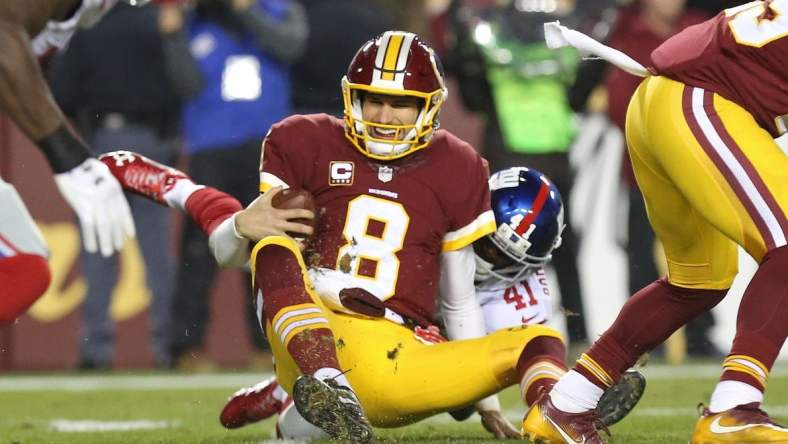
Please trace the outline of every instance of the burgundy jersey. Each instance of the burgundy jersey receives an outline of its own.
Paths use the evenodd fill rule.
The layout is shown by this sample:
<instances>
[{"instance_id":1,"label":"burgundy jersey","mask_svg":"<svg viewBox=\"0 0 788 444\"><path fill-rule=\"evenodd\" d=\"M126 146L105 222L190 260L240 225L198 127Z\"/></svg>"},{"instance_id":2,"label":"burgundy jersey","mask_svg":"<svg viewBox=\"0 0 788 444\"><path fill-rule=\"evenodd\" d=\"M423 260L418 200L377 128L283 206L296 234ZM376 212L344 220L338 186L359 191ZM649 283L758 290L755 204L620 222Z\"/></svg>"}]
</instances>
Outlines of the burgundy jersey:
<instances>
[{"instance_id":1,"label":"burgundy jersey","mask_svg":"<svg viewBox=\"0 0 788 444\"><path fill-rule=\"evenodd\" d=\"M445 131L436 132L428 148L394 161L380 162L364 156L346 139L342 120L323 114L304 116L292 116L273 126L264 143L261 167L261 192L277 185L306 189L313 194L320 212L315 234L315 253L308 255L307 261L312 266L339 270L351 276L355 286L363 288L383 300L389 308L424 325L434 319L439 278L440 252L460 249L495 230L494 217L490 208L487 163L471 146Z\"/></svg>"},{"instance_id":2,"label":"burgundy jersey","mask_svg":"<svg viewBox=\"0 0 788 444\"><path fill-rule=\"evenodd\" d=\"M747 109L755 118L760 126L767 130L775 137L785 133L788 120L788 16L788 0L766 0L753 2L723 11L715 17L702 23L688 28L666 41L651 54L652 71L687 84L715 92Z\"/></svg>"}]
</instances>

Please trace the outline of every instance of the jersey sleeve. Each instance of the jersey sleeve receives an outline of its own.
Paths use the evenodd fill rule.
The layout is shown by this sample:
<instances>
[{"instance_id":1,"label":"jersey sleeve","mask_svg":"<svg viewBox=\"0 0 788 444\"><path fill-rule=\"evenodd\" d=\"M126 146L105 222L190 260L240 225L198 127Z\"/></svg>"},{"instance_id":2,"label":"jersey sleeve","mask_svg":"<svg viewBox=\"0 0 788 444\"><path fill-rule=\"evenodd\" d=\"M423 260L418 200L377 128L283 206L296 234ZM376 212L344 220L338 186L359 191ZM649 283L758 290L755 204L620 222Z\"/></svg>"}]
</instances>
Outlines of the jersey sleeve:
<instances>
[{"instance_id":1,"label":"jersey sleeve","mask_svg":"<svg viewBox=\"0 0 788 444\"><path fill-rule=\"evenodd\" d=\"M311 154L302 149L306 144L302 143L298 134L298 122L291 119L287 119L272 126L263 142L260 163L260 184L259 191L263 193L276 186L281 186L285 188L303 188L307 179L311 173L305 168L313 163L305 159Z\"/></svg>"},{"instance_id":2,"label":"jersey sleeve","mask_svg":"<svg viewBox=\"0 0 788 444\"><path fill-rule=\"evenodd\" d=\"M489 170L486 160L474 152L474 154L461 171L465 173L455 175L459 180L447 199L448 203L447 211L449 218L449 229L443 238L442 251L455 251L469 245L478 239L495 231L496 225L490 205L490 193L488 184ZM468 145L469 150L473 149Z\"/></svg>"}]
</instances>

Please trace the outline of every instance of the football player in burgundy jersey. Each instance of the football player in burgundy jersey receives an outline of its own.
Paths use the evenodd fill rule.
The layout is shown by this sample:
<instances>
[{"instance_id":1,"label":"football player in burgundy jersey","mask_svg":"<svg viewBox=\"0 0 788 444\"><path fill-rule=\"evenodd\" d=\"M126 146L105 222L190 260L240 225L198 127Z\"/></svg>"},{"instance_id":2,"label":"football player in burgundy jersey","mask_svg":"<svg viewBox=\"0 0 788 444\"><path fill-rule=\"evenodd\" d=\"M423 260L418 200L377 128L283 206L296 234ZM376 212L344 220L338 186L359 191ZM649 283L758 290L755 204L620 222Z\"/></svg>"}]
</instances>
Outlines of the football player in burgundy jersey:
<instances>
[{"instance_id":1,"label":"football player in burgundy jersey","mask_svg":"<svg viewBox=\"0 0 788 444\"><path fill-rule=\"evenodd\" d=\"M553 250L560 245L563 222L563 206L560 194L553 184L538 171L518 166L496 173L490 178L491 200L497 227L495 232L474 242L477 266L474 280L477 297L483 311L486 331L490 333L505 328L544 323L550 320L552 312L552 299L543 267L549 262ZM276 430L279 438L298 439L326 437L321 430L306 423L293 407L292 400L273 378L240 390L229 399L220 416L221 423L228 428L237 428L278 414ZM618 422L634 407L645 389L645 380L637 372L628 372L625 380L607 394L599 406L600 415L606 426ZM567 369L564 363L564 350L557 346L551 360L544 360L545 352L526 369L523 387L525 402L530 403L537 399L540 390L549 389ZM499 407L494 410L479 410L480 417L485 428L499 438L521 436L502 416ZM428 343L445 342L435 326L424 329L416 327L416 336ZM464 419L475 410L471 408L451 414L460 420ZM521 225L533 227L527 236L513 235ZM496 397L486 401L490 406L500 406Z\"/></svg>"},{"instance_id":2,"label":"football player in burgundy jersey","mask_svg":"<svg viewBox=\"0 0 788 444\"><path fill-rule=\"evenodd\" d=\"M80 221L85 248L91 252L100 251L106 257L122 249L126 236L134 236L134 226L128 205L117 181L103 164L93 157L90 149L70 130L62 113L55 103L39 66L40 60L65 45L77 28L91 26L119 0L6 0L0 6L0 108L42 151L54 172L55 182L66 201L76 213ZM19 316L47 290L50 278L47 262L48 248L14 187L0 178L0 283L0 323L10 322Z\"/></svg>"},{"instance_id":3,"label":"football player in burgundy jersey","mask_svg":"<svg viewBox=\"0 0 788 444\"><path fill-rule=\"evenodd\" d=\"M775 423L760 407L769 373L788 333L788 259L788 218L788 159L774 139L786 133L788 105L788 0L756 1L723 11L712 19L688 28L666 41L651 54L650 75L638 86L627 112L626 136L636 178L644 196L650 221L665 250L669 274L636 293L626 303L613 324L539 403L531 407L524 420L523 433L536 441L601 443L590 414L605 388L615 384L622 372L634 364L641 354L653 348L694 317L721 302L737 273L737 244L760 264L746 289L739 307L735 339L708 407L696 423L691 443L788 443L788 429Z\"/></svg>"}]
</instances>

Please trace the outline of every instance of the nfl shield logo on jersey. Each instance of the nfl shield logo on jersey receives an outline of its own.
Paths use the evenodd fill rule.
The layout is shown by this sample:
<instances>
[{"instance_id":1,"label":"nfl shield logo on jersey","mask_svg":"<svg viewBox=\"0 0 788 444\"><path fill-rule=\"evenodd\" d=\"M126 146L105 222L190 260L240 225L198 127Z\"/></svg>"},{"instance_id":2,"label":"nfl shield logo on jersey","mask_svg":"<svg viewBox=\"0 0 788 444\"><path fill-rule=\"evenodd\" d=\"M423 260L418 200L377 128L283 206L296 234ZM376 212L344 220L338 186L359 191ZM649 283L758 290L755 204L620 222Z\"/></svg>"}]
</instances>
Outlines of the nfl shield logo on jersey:
<instances>
[{"instance_id":1,"label":"nfl shield logo on jersey","mask_svg":"<svg viewBox=\"0 0 788 444\"><path fill-rule=\"evenodd\" d=\"M378 176L379 180L385 183L389 182L392 180L393 176L393 168L386 166L379 166Z\"/></svg>"}]
</instances>

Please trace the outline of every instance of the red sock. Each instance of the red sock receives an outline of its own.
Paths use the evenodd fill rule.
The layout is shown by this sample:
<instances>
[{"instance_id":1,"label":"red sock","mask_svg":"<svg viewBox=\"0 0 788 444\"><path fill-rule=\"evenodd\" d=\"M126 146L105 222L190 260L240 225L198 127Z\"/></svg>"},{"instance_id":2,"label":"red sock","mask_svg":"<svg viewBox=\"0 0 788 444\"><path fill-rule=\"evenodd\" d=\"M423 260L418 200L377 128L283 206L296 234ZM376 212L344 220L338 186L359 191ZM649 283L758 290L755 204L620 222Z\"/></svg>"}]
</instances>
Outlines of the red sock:
<instances>
[{"instance_id":1,"label":"red sock","mask_svg":"<svg viewBox=\"0 0 788 444\"><path fill-rule=\"evenodd\" d=\"M562 341L554 337L540 336L529 341L524 348L518 360L517 367L518 376L521 382L521 389L522 397L528 406L537 401L542 392L549 392L558 380L567 370L565 362L566 358L566 349Z\"/></svg>"},{"instance_id":2,"label":"red sock","mask_svg":"<svg viewBox=\"0 0 788 444\"><path fill-rule=\"evenodd\" d=\"M210 235L219 224L243 208L240 202L233 197L223 192L211 187L207 187L194 192L187 200L185 206L185 210L206 235Z\"/></svg>"},{"instance_id":3,"label":"red sock","mask_svg":"<svg viewBox=\"0 0 788 444\"><path fill-rule=\"evenodd\" d=\"M672 285L662 278L644 288L628 299L613 324L578 361L574 369L603 390L617 383L622 373L635 364L642 354L650 351L665 340L679 328L702 313L709 310L718 304L726 294L728 290L713 290L689 289Z\"/></svg>"},{"instance_id":4,"label":"red sock","mask_svg":"<svg viewBox=\"0 0 788 444\"><path fill-rule=\"evenodd\" d=\"M746 383L763 391L771 368L785 340L788 329L788 273L788 246L783 246L767 253L745 291L739 307L736 334L730 354L723 365L725 369L720 380L733 380Z\"/></svg>"},{"instance_id":5,"label":"red sock","mask_svg":"<svg viewBox=\"0 0 788 444\"><path fill-rule=\"evenodd\" d=\"M337 357L333 333L320 307L313 302L304 285L301 268L293 252L286 248L278 245L266 245L257 252L255 281L258 288L262 290L263 298L263 312L265 319L271 322L273 332L285 346L303 374L312 374L320 368L340 368Z\"/></svg>"},{"instance_id":6,"label":"red sock","mask_svg":"<svg viewBox=\"0 0 788 444\"><path fill-rule=\"evenodd\" d=\"M0 300L0 325L12 322L26 311L38 298L44 294L50 283L51 278L47 260L41 256L21 253L10 257L0 258Z\"/></svg>"}]
</instances>

